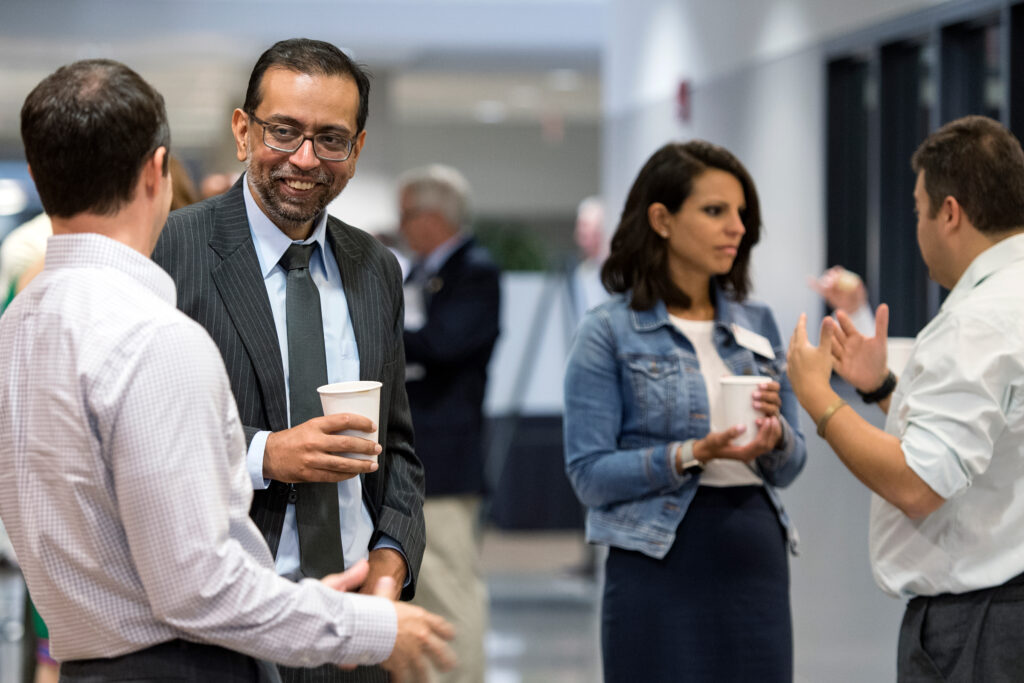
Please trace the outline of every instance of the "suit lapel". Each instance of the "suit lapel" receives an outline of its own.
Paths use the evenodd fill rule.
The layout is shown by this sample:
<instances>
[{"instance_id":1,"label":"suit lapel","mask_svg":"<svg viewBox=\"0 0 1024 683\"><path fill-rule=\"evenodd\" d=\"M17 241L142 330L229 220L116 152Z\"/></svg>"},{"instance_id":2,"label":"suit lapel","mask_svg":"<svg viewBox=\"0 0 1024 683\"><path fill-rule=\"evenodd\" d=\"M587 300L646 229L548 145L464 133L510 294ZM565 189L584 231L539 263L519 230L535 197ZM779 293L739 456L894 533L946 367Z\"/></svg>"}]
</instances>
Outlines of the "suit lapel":
<instances>
[{"instance_id":1,"label":"suit lapel","mask_svg":"<svg viewBox=\"0 0 1024 683\"><path fill-rule=\"evenodd\" d=\"M327 225L328 240L337 261L346 298L360 360L360 380L379 380L383 364L382 352L387 346L384 342L390 333L389 322L382 319L381 312L387 309L380 302L382 284L377 281L374 270L368 266L363 248L348 236L347 231L354 229L333 218L329 218Z\"/></svg>"},{"instance_id":2,"label":"suit lapel","mask_svg":"<svg viewBox=\"0 0 1024 683\"><path fill-rule=\"evenodd\" d=\"M444 289L453 273L458 273L461 267L466 254L474 243L474 238L468 238L452 252L442 265L435 276L428 283L428 293L431 297L435 296Z\"/></svg>"},{"instance_id":3,"label":"suit lapel","mask_svg":"<svg viewBox=\"0 0 1024 683\"><path fill-rule=\"evenodd\" d=\"M245 182L244 175L229 192L215 214L210 246L224 260L212 269L212 278L253 365L261 389L270 429L275 431L286 429L288 425L284 376L280 350L274 320L248 223L241 183Z\"/></svg>"}]
</instances>

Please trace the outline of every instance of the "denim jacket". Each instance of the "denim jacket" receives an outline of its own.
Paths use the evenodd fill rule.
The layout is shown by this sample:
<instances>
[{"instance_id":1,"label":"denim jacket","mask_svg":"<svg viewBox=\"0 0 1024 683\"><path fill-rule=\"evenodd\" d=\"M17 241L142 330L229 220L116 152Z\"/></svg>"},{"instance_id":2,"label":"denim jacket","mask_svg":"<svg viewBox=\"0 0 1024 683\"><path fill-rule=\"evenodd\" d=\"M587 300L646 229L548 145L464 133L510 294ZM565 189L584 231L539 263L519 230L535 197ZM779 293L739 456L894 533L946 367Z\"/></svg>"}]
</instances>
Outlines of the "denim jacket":
<instances>
[{"instance_id":1,"label":"denim jacket","mask_svg":"<svg viewBox=\"0 0 1024 683\"><path fill-rule=\"evenodd\" d=\"M697 490L701 474L677 474L673 455L678 444L691 449L694 441L709 434L709 401L695 351L689 340L672 324L663 301L648 311L630 310L627 295L619 295L586 313L571 347L564 383L565 403L564 435L567 474L581 502L587 506L586 532L588 541L637 551L662 559L674 542L676 530ZM780 448L757 457L755 464L795 554L797 538L774 487L785 487L794 480L806 462L806 445L798 426L798 406L785 374L785 352L772 314L765 305L751 302L736 303L716 288L713 340L720 357L735 375L767 375L780 383L782 439ZM774 360L738 344L733 325L768 338L775 356Z\"/></svg>"}]
</instances>

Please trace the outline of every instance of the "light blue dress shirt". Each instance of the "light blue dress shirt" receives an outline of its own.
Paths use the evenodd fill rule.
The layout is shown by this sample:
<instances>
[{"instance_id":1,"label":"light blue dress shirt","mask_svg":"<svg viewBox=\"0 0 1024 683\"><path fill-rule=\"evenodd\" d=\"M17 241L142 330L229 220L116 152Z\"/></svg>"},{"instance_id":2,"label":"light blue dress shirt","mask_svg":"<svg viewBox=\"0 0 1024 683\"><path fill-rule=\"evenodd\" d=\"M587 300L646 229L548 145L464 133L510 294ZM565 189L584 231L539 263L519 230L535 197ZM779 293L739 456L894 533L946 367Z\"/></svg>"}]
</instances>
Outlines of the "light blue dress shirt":
<instances>
[{"instance_id":1,"label":"light blue dress shirt","mask_svg":"<svg viewBox=\"0 0 1024 683\"><path fill-rule=\"evenodd\" d=\"M323 321L328 383L358 380L360 368L358 350L337 262L326 242L327 215L325 211L317 221L310 237L303 244L317 243L310 261L311 276L319 291ZM251 233L270 302L281 352L285 383L287 387L289 372L286 314L286 271L277 263L293 241L260 210L246 181L244 185L244 196ZM372 518L362 498L361 477L354 477L338 483L339 514L342 546L346 569L368 555L368 545L373 532ZM276 560L276 570L280 575L300 579L298 538L294 505L288 503ZM263 475L263 460L268 431L260 431L253 437L248 450L247 463L254 490L266 489L270 482ZM390 547L402 552L396 541L385 536L376 547ZM286 396L290 416L290 396Z\"/></svg>"}]
</instances>

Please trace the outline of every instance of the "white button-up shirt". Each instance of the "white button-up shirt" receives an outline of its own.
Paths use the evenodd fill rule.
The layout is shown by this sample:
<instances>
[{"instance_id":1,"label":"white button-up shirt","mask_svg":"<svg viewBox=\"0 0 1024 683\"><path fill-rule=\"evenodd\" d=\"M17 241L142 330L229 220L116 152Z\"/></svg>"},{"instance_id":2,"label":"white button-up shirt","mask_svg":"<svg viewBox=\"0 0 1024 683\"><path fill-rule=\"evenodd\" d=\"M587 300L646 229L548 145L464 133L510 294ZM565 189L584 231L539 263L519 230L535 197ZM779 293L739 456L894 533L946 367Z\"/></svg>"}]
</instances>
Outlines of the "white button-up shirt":
<instances>
[{"instance_id":1,"label":"white button-up shirt","mask_svg":"<svg viewBox=\"0 0 1024 683\"><path fill-rule=\"evenodd\" d=\"M0 509L38 609L49 626L52 654L59 660L118 656L175 638L206 642L293 666L379 662L390 654L397 630L395 611L387 601L366 596L338 593L311 579L295 584L275 575L269 550L248 514L253 492L246 469L244 435L218 349L203 328L175 308L175 284L158 266L132 249L100 235L59 235L49 239L45 269L14 302L0 321Z\"/></svg>"},{"instance_id":2,"label":"white button-up shirt","mask_svg":"<svg viewBox=\"0 0 1024 683\"><path fill-rule=\"evenodd\" d=\"M1003 239L979 255L960 278L935 318L921 331L893 395L885 430L899 438L907 463L946 503L922 520L912 520L876 495L871 508L870 547L875 580L885 591L906 597L962 592L999 585L1024 571L1024 234Z\"/></svg>"}]
</instances>

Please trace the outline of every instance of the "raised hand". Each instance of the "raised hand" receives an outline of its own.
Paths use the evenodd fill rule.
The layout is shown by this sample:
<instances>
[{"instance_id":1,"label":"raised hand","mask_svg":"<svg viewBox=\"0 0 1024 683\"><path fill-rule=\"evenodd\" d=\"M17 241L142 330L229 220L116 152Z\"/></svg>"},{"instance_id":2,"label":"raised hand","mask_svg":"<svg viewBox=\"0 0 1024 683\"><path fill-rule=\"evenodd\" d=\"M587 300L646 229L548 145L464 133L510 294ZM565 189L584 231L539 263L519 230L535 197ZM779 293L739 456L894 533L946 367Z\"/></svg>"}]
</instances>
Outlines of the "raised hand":
<instances>
[{"instance_id":1,"label":"raised hand","mask_svg":"<svg viewBox=\"0 0 1024 683\"><path fill-rule=\"evenodd\" d=\"M822 321L818 347L811 344L807 336L806 327L807 315L802 313L788 345L787 360L787 374L794 392L802 406L807 409L810 402L823 392L830 391L829 382L833 368L832 350L834 333L837 328L835 321L827 317Z\"/></svg>"},{"instance_id":2,"label":"raised hand","mask_svg":"<svg viewBox=\"0 0 1024 683\"><path fill-rule=\"evenodd\" d=\"M867 303L867 292L863 282L857 274L840 266L833 266L827 270L818 278L808 278L808 285L825 299L828 304L834 309L851 314Z\"/></svg>"},{"instance_id":3,"label":"raised hand","mask_svg":"<svg viewBox=\"0 0 1024 683\"><path fill-rule=\"evenodd\" d=\"M831 350L834 361L834 369L841 377L862 392L872 392L884 382L888 372L887 361L887 332L889 312L886 303L878 307L875 316L875 333L873 337L864 337L856 328L849 317L843 312L835 313L839 324L834 326L834 336Z\"/></svg>"}]
</instances>

